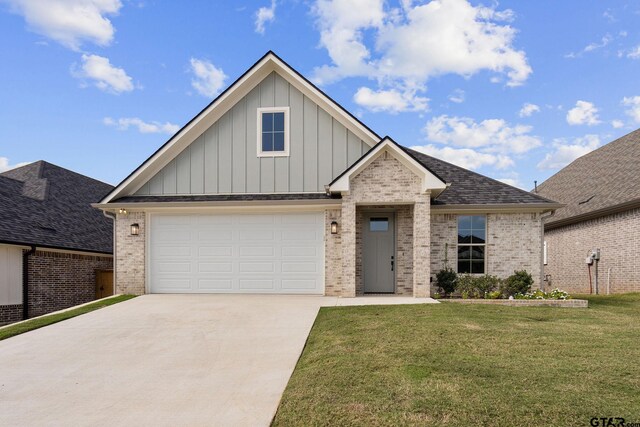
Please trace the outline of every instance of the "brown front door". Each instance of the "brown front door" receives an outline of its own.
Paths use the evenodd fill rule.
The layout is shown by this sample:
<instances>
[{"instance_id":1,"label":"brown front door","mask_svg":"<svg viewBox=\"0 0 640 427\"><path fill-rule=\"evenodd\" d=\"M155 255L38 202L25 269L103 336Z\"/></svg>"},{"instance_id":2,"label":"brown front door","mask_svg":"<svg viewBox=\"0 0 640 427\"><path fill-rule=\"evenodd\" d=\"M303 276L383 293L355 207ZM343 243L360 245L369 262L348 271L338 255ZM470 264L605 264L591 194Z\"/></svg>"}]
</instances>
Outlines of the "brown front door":
<instances>
[{"instance_id":1,"label":"brown front door","mask_svg":"<svg viewBox=\"0 0 640 427\"><path fill-rule=\"evenodd\" d=\"M113 271L109 270L97 270L96 273L96 299L98 299L113 295L114 288L113 287Z\"/></svg>"}]
</instances>

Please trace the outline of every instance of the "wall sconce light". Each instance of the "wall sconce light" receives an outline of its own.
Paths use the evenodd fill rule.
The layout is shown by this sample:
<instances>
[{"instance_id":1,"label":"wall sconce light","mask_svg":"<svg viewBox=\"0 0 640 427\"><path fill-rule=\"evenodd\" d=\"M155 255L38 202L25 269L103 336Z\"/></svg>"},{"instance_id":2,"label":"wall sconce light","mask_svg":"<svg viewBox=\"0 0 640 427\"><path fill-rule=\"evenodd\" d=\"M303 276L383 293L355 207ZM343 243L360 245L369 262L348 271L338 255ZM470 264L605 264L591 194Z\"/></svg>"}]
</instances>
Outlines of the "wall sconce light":
<instances>
[{"instance_id":1,"label":"wall sconce light","mask_svg":"<svg viewBox=\"0 0 640 427\"><path fill-rule=\"evenodd\" d=\"M136 236L139 235L139 224L137 223L133 223L135 224L131 224L131 235L132 235Z\"/></svg>"},{"instance_id":2,"label":"wall sconce light","mask_svg":"<svg viewBox=\"0 0 640 427\"><path fill-rule=\"evenodd\" d=\"M127 213L126 209L122 208L120 208L119 211L120 214L126 215Z\"/></svg>"},{"instance_id":3,"label":"wall sconce light","mask_svg":"<svg viewBox=\"0 0 640 427\"><path fill-rule=\"evenodd\" d=\"M336 221L332 221L331 224L331 234L337 234L338 232L338 223Z\"/></svg>"}]
</instances>

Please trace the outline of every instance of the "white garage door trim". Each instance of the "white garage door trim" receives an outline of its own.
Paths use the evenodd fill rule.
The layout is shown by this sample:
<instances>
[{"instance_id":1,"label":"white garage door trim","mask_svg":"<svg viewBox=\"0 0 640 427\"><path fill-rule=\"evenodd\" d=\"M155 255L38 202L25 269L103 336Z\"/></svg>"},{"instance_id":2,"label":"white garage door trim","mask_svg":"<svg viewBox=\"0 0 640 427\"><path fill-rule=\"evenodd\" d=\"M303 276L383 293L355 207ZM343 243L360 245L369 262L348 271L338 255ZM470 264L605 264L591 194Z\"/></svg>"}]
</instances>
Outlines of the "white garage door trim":
<instances>
[{"instance_id":1,"label":"white garage door trim","mask_svg":"<svg viewBox=\"0 0 640 427\"><path fill-rule=\"evenodd\" d=\"M313 294L320 295L324 293L324 210L303 212L278 212L170 213L151 213L147 214L146 253L146 287L148 293L242 293Z\"/></svg>"}]
</instances>

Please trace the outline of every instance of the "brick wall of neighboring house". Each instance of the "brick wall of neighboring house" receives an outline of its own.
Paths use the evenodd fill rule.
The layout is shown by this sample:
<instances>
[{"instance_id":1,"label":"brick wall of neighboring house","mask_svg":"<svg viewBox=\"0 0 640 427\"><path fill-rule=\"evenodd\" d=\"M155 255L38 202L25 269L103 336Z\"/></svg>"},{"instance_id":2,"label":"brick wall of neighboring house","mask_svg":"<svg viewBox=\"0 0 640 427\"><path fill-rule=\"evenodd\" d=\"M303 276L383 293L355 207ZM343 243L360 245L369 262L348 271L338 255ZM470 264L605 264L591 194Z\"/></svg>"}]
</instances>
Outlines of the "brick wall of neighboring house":
<instances>
[{"instance_id":1,"label":"brick wall of neighboring house","mask_svg":"<svg viewBox=\"0 0 640 427\"><path fill-rule=\"evenodd\" d=\"M534 288L539 287L542 282L541 257L542 251L542 227L540 214L534 213L493 213L487 215L486 274L495 275L502 278L506 278L516 270L525 270L532 274L535 282ZM431 267L433 288L435 289L435 274L445 266L445 247L446 253L447 265L455 270L457 266L457 214L432 214L431 219Z\"/></svg>"},{"instance_id":2,"label":"brick wall of neighboring house","mask_svg":"<svg viewBox=\"0 0 640 427\"><path fill-rule=\"evenodd\" d=\"M12 304L10 305L0 305L0 326L10 323L16 322L22 320L22 316L23 314L22 310L23 308L22 304Z\"/></svg>"},{"instance_id":3,"label":"brick wall of neighboring house","mask_svg":"<svg viewBox=\"0 0 640 427\"><path fill-rule=\"evenodd\" d=\"M130 212L126 214L117 214L116 223L116 269L115 273L116 279L116 293L127 294L141 295L145 293L145 212ZM131 235L131 225L135 223L139 224L139 235Z\"/></svg>"},{"instance_id":4,"label":"brick wall of neighboring house","mask_svg":"<svg viewBox=\"0 0 640 427\"><path fill-rule=\"evenodd\" d=\"M29 307L29 317L38 316L87 302L95 299L95 270L111 270L113 265L111 256L77 254L78 253L52 252L38 250L29 257L28 265L29 271L29 285L28 289Z\"/></svg>"},{"instance_id":5,"label":"brick wall of neighboring house","mask_svg":"<svg viewBox=\"0 0 640 427\"><path fill-rule=\"evenodd\" d=\"M601 259L598 265L599 275L599 289L602 294L606 293L608 282L611 293L640 292L640 208L622 212L545 231L544 239L547 243L548 264L544 268L545 275L550 275L550 287L557 287L572 293L589 293L589 272L585 259L593 249L599 248L601 252ZM592 280L596 270L591 266Z\"/></svg>"}]
</instances>

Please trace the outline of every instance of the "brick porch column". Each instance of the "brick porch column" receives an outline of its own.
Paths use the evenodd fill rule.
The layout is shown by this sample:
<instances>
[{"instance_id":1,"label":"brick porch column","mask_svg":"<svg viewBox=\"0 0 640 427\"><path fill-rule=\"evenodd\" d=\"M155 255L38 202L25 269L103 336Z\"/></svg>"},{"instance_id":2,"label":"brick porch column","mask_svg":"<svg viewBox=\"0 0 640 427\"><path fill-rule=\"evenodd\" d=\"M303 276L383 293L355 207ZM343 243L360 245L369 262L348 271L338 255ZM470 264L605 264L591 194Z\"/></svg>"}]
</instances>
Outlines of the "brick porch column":
<instances>
[{"instance_id":1,"label":"brick porch column","mask_svg":"<svg viewBox=\"0 0 640 427\"><path fill-rule=\"evenodd\" d=\"M342 297L356 297L356 206L354 201L350 201L348 196L345 200L343 198L341 218L342 222L341 228L342 260Z\"/></svg>"},{"instance_id":2,"label":"brick porch column","mask_svg":"<svg viewBox=\"0 0 640 427\"><path fill-rule=\"evenodd\" d=\"M413 221L413 293L414 297L430 297L430 194L422 195L414 204Z\"/></svg>"}]
</instances>

